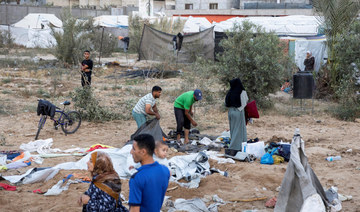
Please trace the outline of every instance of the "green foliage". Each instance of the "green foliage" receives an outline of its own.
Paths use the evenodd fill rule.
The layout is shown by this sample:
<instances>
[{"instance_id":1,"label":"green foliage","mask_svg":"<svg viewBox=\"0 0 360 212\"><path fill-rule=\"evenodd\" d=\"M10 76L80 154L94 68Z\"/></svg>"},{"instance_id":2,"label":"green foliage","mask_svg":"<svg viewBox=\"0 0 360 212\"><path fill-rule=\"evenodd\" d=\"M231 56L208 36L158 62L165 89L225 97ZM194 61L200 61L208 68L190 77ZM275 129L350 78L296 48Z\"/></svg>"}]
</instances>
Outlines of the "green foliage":
<instances>
[{"instance_id":1,"label":"green foliage","mask_svg":"<svg viewBox=\"0 0 360 212\"><path fill-rule=\"evenodd\" d=\"M75 109L81 113L82 119L90 121L99 122L115 120L126 120L130 117L128 116L127 116L122 113L117 113L112 110L111 109L104 106L100 105L100 101L96 98L91 87L85 87L83 88L79 88L75 89L75 91L71 93L72 100L74 104ZM130 113L129 111L126 112Z\"/></svg>"},{"instance_id":2,"label":"green foliage","mask_svg":"<svg viewBox=\"0 0 360 212\"><path fill-rule=\"evenodd\" d=\"M227 32L228 38L221 41L220 45L224 48L224 52L216 58L218 58L219 62L216 66L216 73L224 87L228 88L230 80L237 77L241 79L250 99L255 99L260 107L267 108L273 106L269 98L267 98L268 94L272 93L279 89L286 71L292 64L288 56L283 52L283 48L278 37L272 33L266 33L264 29L249 22L244 22L243 25L234 25L232 31Z\"/></svg>"},{"instance_id":3,"label":"green foliage","mask_svg":"<svg viewBox=\"0 0 360 212\"><path fill-rule=\"evenodd\" d=\"M91 51L92 57L96 57L96 52L100 52L101 40L102 39L102 45L101 52L102 56L107 56L111 54L115 49L117 40L107 32L104 33L102 38L102 28L97 28L93 26L93 22L92 18L81 20L77 19L71 15L70 11L68 9L63 11L61 18L63 22L63 32L59 31L52 27L52 33L57 42L57 45L55 49L55 56L60 60L66 63L71 64L79 64L83 57L83 52L87 50Z\"/></svg>"},{"instance_id":4,"label":"green foliage","mask_svg":"<svg viewBox=\"0 0 360 212\"><path fill-rule=\"evenodd\" d=\"M144 20L139 16L129 16L128 22L129 28L129 35L130 41L129 50L132 51L138 52L140 46L141 38L143 30Z\"/></svg>"},{"instance_id":5,"label":"green foliage","mask_svg":"<svg viewBox=\"0 0 360 212\"><path fill-rule=\"evenodd\" d=\"M0 48L7 47L13 47L14 43L14 37L13 39L12 35L10 31L0 31Z\"/></svg>"},{"instance_id":6,"label":"green foliage","mask_svg":"<svg viewBox=\"0 0 360 212\"><path fill-rule=\"evenodd\" d=\"M327 45L329 49L328 54L330 70L330 84L334 92L338 88L342 73L339 73L339 69L337 68L339 61L336 53L338 50L339 41L346 37L351 24L357 17L359 13L360 7L360 2L352 0L313 0L313 4L315 11L319 14L319 18L323 25L324 31L327 38Z\"/></svg>"}]
</instances>

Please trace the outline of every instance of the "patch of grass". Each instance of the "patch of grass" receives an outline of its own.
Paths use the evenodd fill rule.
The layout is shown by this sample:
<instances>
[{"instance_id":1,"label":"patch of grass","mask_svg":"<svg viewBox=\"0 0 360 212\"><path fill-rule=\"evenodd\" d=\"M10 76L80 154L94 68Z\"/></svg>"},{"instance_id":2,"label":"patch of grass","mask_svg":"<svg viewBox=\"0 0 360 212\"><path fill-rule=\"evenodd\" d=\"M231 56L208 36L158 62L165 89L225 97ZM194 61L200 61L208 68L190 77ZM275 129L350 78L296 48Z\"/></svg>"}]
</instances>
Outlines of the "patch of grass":
<instances>
[{"instance_id":1,"label":"patch of grass","mask_svg":"<svg viewBox=\"0 0 360 212\"><path fill-rule=\"evenodd\" d=\"M22 90L21 90L19 94L24 97L27 98L28 98L35 95L36 94L29 89L24 88L26 89Z\"/></svg>"},{"instance_id":2,"label":"patch of grass","mask_svg":"<svg viewBox=\"0 0 360 212\"><path fill-rule=\"evenodd\" d=\"M134 85L143 84L144 83L144 79L126 79L125 81L125 85Z\"/></svg>"},{"instance_id":3,"label":"patch of grass","mask_svg":"<svg viewBox=\"0 0 360 212\"><path fill-rule=\"evenodd\" d=\"M1 83L2 81L2 85L3 84L11 83L12 82L12 78L5 78L3 79L2 79Z\"/></svg>"},{"instance_id":4,"label":"patch of grass","mask_svg":"<svg viewBox=\"0 0 360 212\"><path fill-rule=\"evenodd\" d=\"M22 88L26 87L24 83L19 83L18 86L18 88Z\"/></svg>"},{"instance_id":5,"label":"patch of grass","mask_svg":"<svg viewBox=\"0 0 360 212\"><path fill-rule=\"evenodd\" d=\"M109 89L107 88L109 87L105 86L101 88L103 89L101 90L107 91Z\"/></svg>"},{"instance_id":6,"label":"patch of grass","mask_svg":"<svg viewBox=\"0 0 360 212\"><path fill-rule=\"evenodd\" d=\"M42 98L51 98L51 95L47 92L41 88L40 87L37 91L37 97Z\"/></svg>"},{"instance_id":7,"label":"patch of grass","mask_svg":"<svg viewBox=\"0 0 360 212\"><path fill-rule=\"evenodd\" d=\"M23 109L24 113L25 112L35 113L37 110L37 106L35 105L25 105Z\"/></svg>"},{"instance_id":8,"label":"patch of grass","mask_svg":"<svg viewBox=\"0 0 360 212\"><path fill-rule=\"evenodd\" d=\"M118 85L114 85L112 88L112 90L115 90L122 89L122 86Z\"/></svg>"},{"instance_id":9,"label":"patch of grass","mask_svg":"<svg viewBox=\"0 0 360 212\"><path fill-rule=\"evenodd\" d=\"M3 89L2 94L12 94L12 91L8 90L4 90Z\"/></svg>"}]
</instances>

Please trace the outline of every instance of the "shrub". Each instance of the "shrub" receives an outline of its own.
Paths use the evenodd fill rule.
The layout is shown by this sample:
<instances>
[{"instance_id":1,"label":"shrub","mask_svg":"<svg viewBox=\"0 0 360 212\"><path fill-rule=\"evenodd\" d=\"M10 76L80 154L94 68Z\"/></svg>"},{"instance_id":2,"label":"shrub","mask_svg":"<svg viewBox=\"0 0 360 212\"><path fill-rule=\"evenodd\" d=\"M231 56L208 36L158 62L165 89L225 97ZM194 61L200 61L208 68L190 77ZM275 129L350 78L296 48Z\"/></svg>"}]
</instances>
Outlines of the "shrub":
<instances>
[{"instance_id":1,"label":"shrub","mask_svg":"<svg viewBox=\"0 0 360 212\"><path fill-rule=\"evenodd\" d=\"M287 69L292 68L292 62L289 58L283 51L284 48L280 42L279 38L273 33L266 33L262 27L253 24L249 22L245 22L241 25L234 25L233 29L227 33L228 38L221 41L220 45L224 48L224 52L216 58L220 61L216 65L216 73L224 87L228 88L230 80L237 77L241 79L250 99L255 99L260 107L267 108L272 106L271 100L267 98L268 94L272 93L278 90L285 75Z\"/></svg>"},{"instance_id":2,"label":"shrub","mask_svg":"<svg viewBox=\"0 0 360 212\"><path fill-rule=\"evenodd\" d=\"M71 93L72 101L74 102L74 106L76 110L80 112L82 119L90 121L99 122L115 120L127 120L128 116L115 112L104 106L101 106L99 100L97 100L93 92L92 88L88 87L83 87L85 88L79 88L75 89L75 91Z\"/></svg>"},{"instance_id":3,"label":"shrub","mask_svg":"<svg viewBox=\"0 0 360 212\"><path fill-rule=\"evenodd\" d=\"M71 64L79 64L83 57L83 51L88 50L92 52L92 58L96 57L96 52L100 52L101 41L102 43L101 54L104 56L108 56L113 52L116 47L117 39L109 33L105 31L102 39L102 29L94 27L93 24L92 18L88 18L84 20L79 20L72 16L69 10L64 10L61 16L63 23L63 32L56 30L52 27L52 33L57 43L55 50L55 56L60 60L66 63Z\"/></svg>"}]
</instances>

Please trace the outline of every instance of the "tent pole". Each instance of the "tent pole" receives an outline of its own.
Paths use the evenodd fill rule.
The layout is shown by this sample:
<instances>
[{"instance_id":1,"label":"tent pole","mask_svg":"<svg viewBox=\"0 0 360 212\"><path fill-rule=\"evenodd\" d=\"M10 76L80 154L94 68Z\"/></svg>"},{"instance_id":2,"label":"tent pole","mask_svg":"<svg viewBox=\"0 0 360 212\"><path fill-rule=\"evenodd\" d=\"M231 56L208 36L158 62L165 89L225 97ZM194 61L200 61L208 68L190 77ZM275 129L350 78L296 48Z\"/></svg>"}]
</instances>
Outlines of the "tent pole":
<instances>
[{"instance_id":1,"label":"tent pole","mask_svg":"<svg viewBox=\"0 0 360 212\"><path fill-rule=\"evenodd\" d=\"M99 58L99 62L98 63L100 64L101 53L102 49L103 37L104 31L104 27L102 27L102 31L101 42L100 47Z\"/></svg>"}]
</instances>

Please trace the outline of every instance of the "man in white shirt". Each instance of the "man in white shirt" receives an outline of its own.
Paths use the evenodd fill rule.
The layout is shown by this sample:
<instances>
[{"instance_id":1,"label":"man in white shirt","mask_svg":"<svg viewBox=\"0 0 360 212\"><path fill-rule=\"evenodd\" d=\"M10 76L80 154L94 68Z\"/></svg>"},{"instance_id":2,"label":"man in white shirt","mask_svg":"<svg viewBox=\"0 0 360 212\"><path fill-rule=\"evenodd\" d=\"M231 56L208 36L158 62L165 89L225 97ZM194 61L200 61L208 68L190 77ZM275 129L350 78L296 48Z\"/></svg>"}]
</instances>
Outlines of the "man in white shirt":
<instances>
[{"instance_id":1,"label":"man in white shirt","mask_svg":"<svg viewBox=\"0 0 360 212\"><path fill-rule=\"evenodd\" d=\"M146 116L149 115L154 115L159 121L160 117L157 107L156 108L156 103L155 99L159 98L161 95L162 90L160 86L155 86L152 88L152 92L146 95L139 100L135 106L132 111L132 114L137 124L138 128L146 122Z\"/></svg>"}]
</instances>

